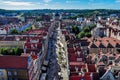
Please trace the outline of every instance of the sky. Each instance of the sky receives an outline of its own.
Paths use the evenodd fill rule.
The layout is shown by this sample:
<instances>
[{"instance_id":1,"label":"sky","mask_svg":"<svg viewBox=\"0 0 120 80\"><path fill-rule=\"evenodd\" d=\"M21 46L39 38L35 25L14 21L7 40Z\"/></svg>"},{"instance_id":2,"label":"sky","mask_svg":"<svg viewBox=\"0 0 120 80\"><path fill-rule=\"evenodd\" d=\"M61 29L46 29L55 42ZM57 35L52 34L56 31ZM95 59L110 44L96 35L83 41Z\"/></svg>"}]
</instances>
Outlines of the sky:
<instances>
[{"instance_id":1,"label":"sky","mask_svg":"<svg viewBox=\"0 0 120 80\"><path fill-rule=\"evenodd\" d=\"M23 10L30 9L28 10L35 9L120 9L120 0L0 0L0 9L15 10Z\"/></svg>"}]
</instances>

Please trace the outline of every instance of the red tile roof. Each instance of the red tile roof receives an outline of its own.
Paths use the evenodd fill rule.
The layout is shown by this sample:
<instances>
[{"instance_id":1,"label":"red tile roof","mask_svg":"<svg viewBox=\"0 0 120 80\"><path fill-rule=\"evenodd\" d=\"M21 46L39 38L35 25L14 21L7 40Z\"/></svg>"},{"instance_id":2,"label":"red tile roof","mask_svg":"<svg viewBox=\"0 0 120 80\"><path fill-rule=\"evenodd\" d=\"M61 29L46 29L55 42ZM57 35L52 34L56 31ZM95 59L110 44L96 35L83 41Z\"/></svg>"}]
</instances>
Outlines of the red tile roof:
<instances>
[{"instance_id":1,"label":"red tile roof","mask_svg":"<svg viewBox=\"0 0 120 80\"><path fill-rule=\"evenodd\" d=\"M68 48L68 53L75 53L75 52L74 48Z\"/></svg>"},{"instance_id":2,"label":"red tile roof","mask_svg":"<svg viewBox=\"0 0 120 80\"><path fill-rule=\"evenodd\" d=\"M81 48L76 48L77 51L81 51Z\"/></svg>"},{"instance_id":3,"label":"red tile roof","mask_svg":"<svg viewBox=\"0 0 120 80\"><path fill-rule=\"evenodd\" d=\"M62 34L67 35L69 34L69 32L65 30L66 31L62 31Z\"/></svg>"},{"instance_id":4,"label":"red tile roof","mask_svg":"<svg viewBox=\"0 0 120 80\"><path fill-rule=\"evenodd\" d=\"M97 44L91 43L90 43L89 47L92 48L99 48L95 45Z\"/></svg>"},{"instance_id":5,"label":"red tile roof","mask_svg":"<svg viewBox=\"0 0 120 80\"><path fill-rule=\"evenodd\" d=\"M37 55L31 55L32 59L34 60L38 58Z\"/></svg>"},{"instance_id":6,"label":"red tile roof","mask_svg":"<svg viewBox=\"0 0 120 80\"><path fill-rule=\"evenodd\" d=\"M87 64L88 70L88 72L96 72L96 69L95 64Z\"/></svg>"},{"instance_id":7,"label":"red tile roof","mask_svg":"<svg viewBox=\"0 0 120 80\"><path fill-rule=\"evenodd\" d=\"M43 29L38 30L40 29L33 29L35 30L30 30L22 34L40 34L44 36L47 34L47 30Z\"/></svg>"},{"instance_id":8,"label":"red tile roof","mask_svg":"<svg viewBox=\"0 0 120 80\"><path fill-rule=\"evenodd\" d=\"M100 43L99 48L106 48L104 44L103 46L103 43Z\"/></svg>"},{"instance_id":9,"label":"red tile roof","mask_svg":"<svg viewBox=\"0 0 120 80\"><path fill-rule=\"evenodd\" d=\"M102 48L112 48L116 47L116 45L120 43L120 40L113 38L109 37L111 38L107 37L103 37L105 38L97 38L97 39L94 43L97 47ZM89 41L92 43L88 45L90 46L88 47L91 47L93 42Z\"/></svg>"},{"instance_id":10,"label":"red tile roof","mask_svg":"<svg viewBox=\"0 0 120 80\"><path fill-rule=\"evenodd\" d=\"M81 80L82 78L82 76L70 76L70 80Z\"/></svg>"},{"instance_id":11,"label":"red tile roof","mask_svg":"<svg viewBox=\"0 0 120 80\"><path fill-rule=\"evenodd\" d=\"M28 57L14 56L0 56L0 62L1 60L0 64L0 68L12 68L16 69L20 68L27 69L28 63Z\"/></svg>"},{"instance_id":12,"label":"red tile roof","mask_svg":"<svg viewBox=\"0 0 120 80\"><path fill-rule=\"evenodd\" d=\"M85 63L83 62L70 62L70 65L85 65Z\"/></svg>"},{"instance_id":13,"label":"red tile roof","mask_svg":"<svg viewBox=\"0 0 120 80\"><path fill-rule=\"evenodd\" d=\"M98 73L94 73L96 72L92 73L93 75L93 80L98 80L99 78L99 77Z\"/></svg>"},{"instance_id":14,"label":"red tile roof","mask_svg":"<svg viewBox=\"0 0 120 80\"><path fill-rule=\"evenodd\" d=\"M86 80L92 80L90 75L86 76L70 76L70 80L83 80L81 79Z\"/></svg>"}]
</instances>

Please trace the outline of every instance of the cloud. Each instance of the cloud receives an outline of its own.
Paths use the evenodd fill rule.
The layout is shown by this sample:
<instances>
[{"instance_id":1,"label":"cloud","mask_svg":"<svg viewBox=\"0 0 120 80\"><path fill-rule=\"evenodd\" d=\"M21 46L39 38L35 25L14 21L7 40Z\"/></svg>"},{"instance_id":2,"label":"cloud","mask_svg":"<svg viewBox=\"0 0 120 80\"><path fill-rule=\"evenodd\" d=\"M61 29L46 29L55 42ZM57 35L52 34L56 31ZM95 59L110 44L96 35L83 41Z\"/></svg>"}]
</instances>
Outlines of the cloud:
<instances>
[{"instance_id":1,"label":"cloud","mask_svg":"<svg viewBox=\"0 0 120 80\"><path fill-rule=\"evenodd\" d=\"M66 3L76 3L80 2L80 0L67 0Z\"/></svg>"},{"instance_id":2,"label":"cloud","mask_svg":"<svg viewBox=\"0 0 120 80\"><path fill-rule=\"evenodd\" d=\"M70 3L70 1L66 1L66 3Z\"/></svg>"},{"instance_id":3,"label":"cloud","mask_svg":"<svg viewBox=\"0 0 120 80\"><path fill-rule=\"evenodd\" d=\"M20 0L0 0L0 8L2 9L15 10L20 10L24 9L22 10L31 9L48 9L52 7L54 6L52 5L50 6L49 4L45 2L46 3L39 2L35 2L29 1L31 2Z\"/></svg>"},{"instance_id":4,"label":"cloud","mask_svg":"<svg viewBox=\"0 0 120 80\"><path fill-rule=\"evenodd\" d=\"M120 0L116 0L116 2L120 2Z\"/></svg>"},{"instance_id":5,"label":"cloud","mask_svg":"<svg viewBox=\"0 0 120 80\"><path fill-rule=\"evenodd\" d=\"M18 1L20 2L14 1L2 1L2 4L13 6L31 6L36 5L31 2L24 2Z\"/></svg>"},{"instance_id":6,"label":"cloud","mask_svg":"<svg viewBox=\"0 0 120 80\"><path fill-rule=\"evenodd\" d=\"M46 3L47 3L53 0L42 0Z\"/></svg>"}]
</instances>

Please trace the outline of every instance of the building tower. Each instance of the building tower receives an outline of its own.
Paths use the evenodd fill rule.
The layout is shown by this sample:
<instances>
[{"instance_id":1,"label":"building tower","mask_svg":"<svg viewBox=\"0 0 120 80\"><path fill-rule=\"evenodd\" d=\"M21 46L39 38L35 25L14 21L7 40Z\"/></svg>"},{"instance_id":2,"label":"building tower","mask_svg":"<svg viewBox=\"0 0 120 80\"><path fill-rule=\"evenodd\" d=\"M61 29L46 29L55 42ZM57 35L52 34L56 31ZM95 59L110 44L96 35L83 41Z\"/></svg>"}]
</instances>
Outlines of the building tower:
<instances>
[{"instance_id":1,"label":"building tower","mask_svg":"<svg viewBox=\"0 0 120 80\"><path fill-rule=\"evenodd\" d=\"M57 11L57 13L53 13L53 20L56 20L54 21L58 20L57 21L60 20L60 15Z\"/></svg>"}]
</instances>

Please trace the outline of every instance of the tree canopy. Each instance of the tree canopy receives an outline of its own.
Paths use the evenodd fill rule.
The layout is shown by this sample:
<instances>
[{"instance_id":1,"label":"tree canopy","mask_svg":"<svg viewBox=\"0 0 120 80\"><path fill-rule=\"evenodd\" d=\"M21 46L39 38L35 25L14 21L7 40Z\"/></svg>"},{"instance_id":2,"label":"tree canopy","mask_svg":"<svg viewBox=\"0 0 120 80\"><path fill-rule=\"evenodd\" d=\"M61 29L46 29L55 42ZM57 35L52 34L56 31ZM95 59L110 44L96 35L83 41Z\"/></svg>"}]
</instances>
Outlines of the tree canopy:
<instances>
[{"instance_id":1,"label":"tree canopy","mask_svg":"<svg viewBox=\"0 0 120 80\"><path fill-rule=\"evenodd\" d=\"M72 32L75 33L76 36L80 31L79 29L76 25L72 27Z\"/></svg>"},{"instance_id":2,"label":"tree canopy","mask_svg":"<svg viewBox=\"0 0 120 80\"><path fill-rule=\"evenodd\" d=\"M81 31L80 33L79 31L78 38L88 37L89 39L92 35L91 34L91 30L95 28L97 26L95 25L87 25L89 26L85 26Z\"/></svg>"},{"instance_id":3,"label":"tree canopy","mask_svg":"<svg viewBox=\"0 0 120 80\"><path fill-rule=\"evenodd\" d=\"M4 48L0 48L0 54L5 55L21 55L22 52L23 54L23 49L21 49L17 47L15 48L10 48L6 47Z\"/></svg>"},{"instance_id":4,"label":"tree canopy","mask_svg":"<svg viewBox=\"0 0 120 80\"><path fill-rule=\"evenodd\" d=\"M17 29L13 29L11 32L11 34L19 34L18 30Z\"/></svg>"},{"instance_id":5,"label":"tree canopy","mask_svg":"<svg viewBox=\"0 0 120 80\"><path fill-rule=\"evenodd\" d=\"M85 32L83 31L82 31L78 34L78 38L83 38L85 36Z\"/></svg>"}]
</instances>

